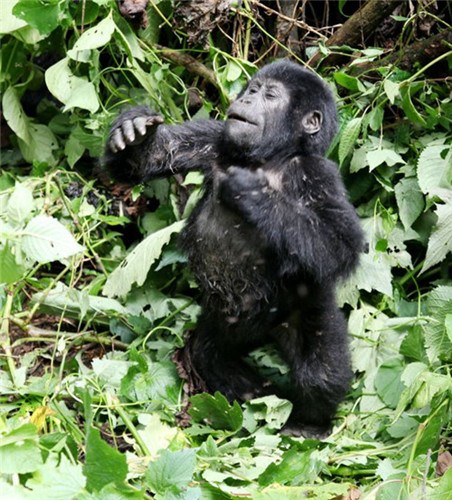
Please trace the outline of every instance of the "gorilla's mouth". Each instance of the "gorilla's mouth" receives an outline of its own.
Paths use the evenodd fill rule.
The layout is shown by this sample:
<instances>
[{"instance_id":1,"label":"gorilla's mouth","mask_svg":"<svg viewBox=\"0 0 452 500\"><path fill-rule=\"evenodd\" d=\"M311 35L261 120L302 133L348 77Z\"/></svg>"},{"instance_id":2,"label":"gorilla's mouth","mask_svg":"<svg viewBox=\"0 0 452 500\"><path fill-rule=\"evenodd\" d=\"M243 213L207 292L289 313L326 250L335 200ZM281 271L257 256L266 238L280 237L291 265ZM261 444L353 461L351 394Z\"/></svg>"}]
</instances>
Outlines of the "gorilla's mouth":
<instances>
[{"instance_id":1,"label":"gorilla's mouth","mask_svg":"<svg viewBox=\"0 0 452 500\"><path fill-rule=\"evenodd\" d=\"M239 115L235 113L232 113L228 115L228 120L234 120L242 122L247 124L254 125L258 125L254 122L253 122L241 115Z\"/></svg>"}]
</instances>

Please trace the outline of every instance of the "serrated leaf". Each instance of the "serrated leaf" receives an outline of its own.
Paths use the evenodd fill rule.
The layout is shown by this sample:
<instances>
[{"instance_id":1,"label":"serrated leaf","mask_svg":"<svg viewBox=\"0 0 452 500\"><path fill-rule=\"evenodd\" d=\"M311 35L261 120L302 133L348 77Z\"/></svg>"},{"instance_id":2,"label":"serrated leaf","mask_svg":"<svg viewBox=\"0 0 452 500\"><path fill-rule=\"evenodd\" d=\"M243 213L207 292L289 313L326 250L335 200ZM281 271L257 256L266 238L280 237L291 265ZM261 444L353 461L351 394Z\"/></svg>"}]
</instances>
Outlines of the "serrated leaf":
<instances>
[{"instance_id":1,"label":"serrated leaf","mask_svg":"<svg viewBox=\"0 0 452 500\"><path fill-rule=\"evenodd\" d=\"M430 321L424 325L425 337L427 352L429 358L431 362L435 362L438 358L448 360L452 360L452 344L447 332L445 323L447 315L452 314L452 286L439 286L429 293L426 304L429 315L435 320Z\"/></svg>"},{"instance_id":2,"label":"serrated leaf","mask_svg":"<svg viewBox=\"0 0 452 500\"><path fill-rule=\"evenodd\" d=\"M173 233L180 232L184 224L184 221L177 221L169 226L158 231L150 235L141 242L112 273L107 280L102 292L109 297L118 296L125 296L131 289L134 284L141 286L145 281L150 268L160 255L163 247L169 242Z\"/></svg>"},{"instance_id":3,"label":"serrated leaf","mask_svg":"<svg viewBox=\"0 0 452 500\"><path fill-rule=\"evenodd\" d=\"M30 132L30 124L29 119L25 114L22 107L17 93L14 87L8 87L3 95L2 102L3 114L11 130L20 138L27 143L29 143L31 139Z\"/></svg>"},{"instance_id":4,"label":"serrated leaf","mask_svg":"<svg viewBox=\"0 0 452 500\"><path fill-rule=\"evenodd\" d=\"M452 252L452 201L443 205L437 205L435 212L438 218L435 226L429 238L426 257L421 272L424 272L435 265L444 260L449 253Z\"/></svg>"},{"instance_id":5,"label":"serrated leaf","mask_svg":"<svg viewBox=\"0 0 452 500\"><path fill-rule=\"evenodd\" d=\"M99 102L94 84L85 78L78 77L73 74L69 67L69 59L66 57L47 69L45 73L45 78L46 84L50 92L60 101L65 105L64 111L77 107L83 109L89 110L93 113L97 111L99 107Z\"/></svg>"},{"instance_id":6,"label":"serrated leaf","mask_svg":"<svg viewBox=\"0 0 452 500\"><path fill-rule=\"evenodd\" d=\"M172 493L177 493L186 488L192 479L196 463L196 453L194 449L187 449L173 452L165 450L159 458L155 462L150 462L145 475L145 481L154 492L159 494Z\"/></svg>"},{"instance_id":7,"label":"serrated leaf","mask_svg":"<svg viewBox=\"0 0 452 500\"><path fill-rule=\"evenodd\" d=\"M37 431L35 426L31 424L25 424L0 437L0 472L7 474L21 474L33 472L42 464L42 459L41 452L39 448Z\"/></svg>"},{"instance_id":8,"label":"serrated leaf","mask_svg":"<svg viewBox=\"0 0 452 500\"><path fill-rule=\"evenodd\" d=\"M116 28L116 25L112 18L111 12L109 15L95 26L85 31L70 50L67 53L70 58L77 60L78 52L80 51L96 49L104 46L109 42Z\"/></svg>"},{"instance_id":9,"label":"serrated leaf","mask_svg":"<svg viewBox=\"0 0 452 500\"><path fill-rule=\"evenodd\" d=\"M369 151L366 155L369 166L369 170L371 171L380 165L384 163L390 166L400 163L404 164L406 163L401 156L392 150L388 149L378 149L373 151Z\"/></svg>"},{"instance_id":10,"label":"serrated leaf","mask_svg":"<svg viewBox=\"0 0 452 500\"><path fill-rule=\"evenodd\" d=\"M231 407L227 400L219 391L213 395L205 393L193 396L190 400L192 406L189 411L189 413L195 421L208 425L213 429L228 430L233 432L238 431L242 427L243 417L242 411L236 400Z\"/></svg>"},{"instance_id":11,"label":"serrated leaf","mask_svg":"<svg viewBox=\"0 0 452 500\"><path fill-rule=\"evenodd\" d=\"M29 259L42 263L46 263L67 258L84 251L84 248L78 244L70 232L55 218L43 215L38 215L29 222L23 231L22 246L23 250Z\"/></svg>"},{"instance_id":12,"label":"serrated leaf","mask_svg":"<svg viewBox=\"0 0 452 500\"><path fill-rule=\"evenodd\" d=\"M419 185L424 194L432 194L436 188L450 188L452 180L452 151L449 146L443 145L433 145L425 148L420 154L417 165L417 173ZM441 155L444 150L450 148L444 159Z\"/></svg>"},{"instance_id":13,"label":"serrated leaf","mask_svg":"<svg viewBox=\"0 0 452 500\"><path fill-rule=\"evenodd\" d=\"M399 216L405 229L409 229L423 211L425 203L417 181L415 178L403 178L395 187L395 193L397 204L399 208Z\"/></svg>"},{"instance_id":14,"label":"serrated leaf","mask_svg":"<svg viewBox=\"0 0 452 500\"><path fill-rule=\"evenodd\" d=\"M30 497L34 499L42 498L58 500L61 499L68 499L79 498L79 495L83 494L86 480L83 474L81 465L73 465L65 455L61 453L61 457L58 462L52 457L47 460L45 464L41 466L31 479L27 481L27 488L31 489L33 493Z\"/></svg>"},{"instance_id":15,"label":"serrated leaf","mask_svg":"<svg viewBox=\"0 0 452 500\"><path fill-rule=\"evenodd\" d=\"M361 128L362 118L354 118L348 122L345 126L341 135L338 152L339 158L341 165L352 150L358 138Z\"/></svg>"},{"instance_id":16,"label":"serrated leaf","mask_svg":"<svg viewBox=\"0 0 452 500\"><path fill-rule=\"evenodd\" d=\"M101 439L99 430L92 427L90 427L87 434L86 453L85 464L83 468L83 472L87 479L87 489L90 491L98 491L108 484L113 483L117 485L123 484L127 476L128 468L125 455L120 453L116 449L109 446L106 442Z\"/></svg>"},{"instance_id":17,"label":"serrated leaf","mask_svg":"<svg viewBox=\"0 0 452 500\"><path fill-rule=\"evenodd\" d=\"M404 368L404 366L399 358L394 358L396 359L388 360L379 367L374 383L376 389L379 396L384 402L388 406L391 408L396 408L401 394L405 387L400 378Z\"/></svg>"}]
</instances>

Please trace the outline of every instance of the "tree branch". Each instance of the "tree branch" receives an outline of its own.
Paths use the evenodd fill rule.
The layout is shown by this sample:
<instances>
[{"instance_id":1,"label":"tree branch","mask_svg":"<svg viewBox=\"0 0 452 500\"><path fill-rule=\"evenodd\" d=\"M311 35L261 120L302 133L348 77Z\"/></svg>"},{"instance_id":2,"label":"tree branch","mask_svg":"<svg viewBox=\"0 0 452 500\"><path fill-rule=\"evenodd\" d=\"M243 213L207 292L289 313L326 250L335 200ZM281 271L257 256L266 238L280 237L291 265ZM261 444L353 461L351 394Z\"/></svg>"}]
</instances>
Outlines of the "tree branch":
<instances>
[{"instance_id":1,"label":"tree branch","mask_svg":"<svg viewBox=\"0 0 452 500\"><path fill-rule=\"evenodd\" d=\"M401 3L401 0L369 0L359 8L326 42L326 47L346 45L353 47L370 36L384 19L393 12L396 6ZM331 54L326 57L328 64L336 64L343 56L338 54ZM315 67L321 58L320 52L317 52L310 60L308 64Z\"/></svg>"}]
</instances>

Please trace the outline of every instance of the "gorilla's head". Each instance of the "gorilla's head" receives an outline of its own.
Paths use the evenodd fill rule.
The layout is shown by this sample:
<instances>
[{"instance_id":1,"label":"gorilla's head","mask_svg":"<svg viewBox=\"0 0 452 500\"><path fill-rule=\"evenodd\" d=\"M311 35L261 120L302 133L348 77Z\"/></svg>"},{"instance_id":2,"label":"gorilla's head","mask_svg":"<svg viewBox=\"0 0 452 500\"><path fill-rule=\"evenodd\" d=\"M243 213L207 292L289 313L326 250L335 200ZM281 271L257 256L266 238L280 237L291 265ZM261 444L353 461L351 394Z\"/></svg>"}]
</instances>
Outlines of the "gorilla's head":
<instances>
[{"instance_id":1,"label":"gorilla's head","mask_svg":"<svg viewBox=\"0 0 452 500\"><path fill-rule=\"evenodd\" d=\"M297 64L286 61L280 61L266 66L253 77L247 86L228 110L224 136L224 144L228 153L235 158L264 161L278 155L297 153L304 156L315 155L324 155L337 130L337 117L335 101L331 91L316 74L303 68Z\"/></svg>"}]
</instances>

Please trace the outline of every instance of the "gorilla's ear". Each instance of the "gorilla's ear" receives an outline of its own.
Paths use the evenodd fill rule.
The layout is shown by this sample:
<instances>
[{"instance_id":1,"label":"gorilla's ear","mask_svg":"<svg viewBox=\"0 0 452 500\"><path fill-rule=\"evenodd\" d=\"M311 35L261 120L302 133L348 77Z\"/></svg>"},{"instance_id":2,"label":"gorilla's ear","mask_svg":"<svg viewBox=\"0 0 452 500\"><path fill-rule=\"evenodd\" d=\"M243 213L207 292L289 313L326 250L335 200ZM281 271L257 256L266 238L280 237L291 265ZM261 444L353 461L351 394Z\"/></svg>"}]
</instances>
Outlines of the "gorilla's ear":
<instances>
[{"instance_id":1,"label":"gorilla's ear","mask_svg":"<svg viewBox=\"0 0 452 500\"><path fill-rule=\"evenodd\" d=\"M323 113L317 110L315 110L307 113L303 116L302 120L302 124L303 128L307 133L311 135L317 133L321 128L323 121Z\"/></svg>"}]
</instances>

